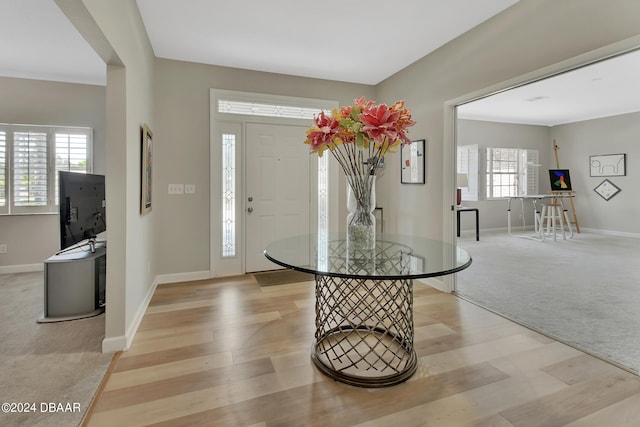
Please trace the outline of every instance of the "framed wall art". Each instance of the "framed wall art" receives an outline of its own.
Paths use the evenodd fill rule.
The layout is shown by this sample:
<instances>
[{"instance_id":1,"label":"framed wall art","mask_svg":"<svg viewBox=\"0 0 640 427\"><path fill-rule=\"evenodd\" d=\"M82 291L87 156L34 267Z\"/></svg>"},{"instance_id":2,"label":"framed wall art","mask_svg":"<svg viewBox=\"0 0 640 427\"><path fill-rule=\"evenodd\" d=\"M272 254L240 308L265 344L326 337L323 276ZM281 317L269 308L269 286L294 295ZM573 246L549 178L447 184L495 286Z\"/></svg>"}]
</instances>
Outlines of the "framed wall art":
<instances>
[{"instance_id":1,"label":"framed wall art","mask_svg":"<svg viewBox=\"0 0 640 427\"><path fill-rule=\"evenodd\" d=\"M150 212L152 208L152 166L153 142L152 133L147 125L143 124L141 128L141 168L140 191L140 212L142 216Z\"/></svg>"},{"instance_id":2,"label":"framed wall art","mask_svg":"<svg viewBox=\"0 0 640 427\"><path fill-rule=\"evenodd\" d=\"M409 144L402 145L400 158L401 162L401 183L406 184L425 184L425 150L426 140L422 139L413 141Z\"/></svg>"},{"instance_id":3,"label":"framed wall art","mask_svg":"<svg viewBox=\"0 0 640 427\"><path fill-rule=\"evenodd\" d=\"M608 201L622 190L607 179L604 180L593 190L605 200Z\"/></svg>"},{"instance_id":4,"label":"framed wall art","mask_svg":"<svg viewBox=\"0 0 640 427\"><path fill-rule=\"evenodd\" d=\"M626 176L626 154L609 154L607 155L599 155L589 156L590 175L591 177L610 176Z\"/></svg>"},{"instance_id":5,"label":"framed wall art","mask_svg":"<svg viewBox=\"0 0 640 427\"><path fill-rule=\"evenodd\" d=\"M570 174L568 169L550 169L549 172L551 191L572 191L571 181Z\"/></svg>"}]
</instances>

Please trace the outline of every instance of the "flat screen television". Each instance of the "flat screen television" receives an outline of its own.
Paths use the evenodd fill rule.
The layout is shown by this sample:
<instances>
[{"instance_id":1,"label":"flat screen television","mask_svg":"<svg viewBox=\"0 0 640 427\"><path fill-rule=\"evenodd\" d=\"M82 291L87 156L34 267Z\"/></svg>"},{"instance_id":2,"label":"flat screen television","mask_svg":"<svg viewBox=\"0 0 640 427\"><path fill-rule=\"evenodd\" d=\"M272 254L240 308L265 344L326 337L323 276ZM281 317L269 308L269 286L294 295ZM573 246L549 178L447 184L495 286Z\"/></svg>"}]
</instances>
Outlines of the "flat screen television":
<instances>
[{"instance_id":1,"label":"flat screen television","mask_svg":"<svg viewBox=\"0 0 640 427\"><path fill-rule=\"evenodd\" d=\"M106 230L105 177L101 175L59 171L59 196L60 226L60 240L61 250L81 243L90 245L91 251L95 251L96 236Z\"/></svg>"}]
</instances>

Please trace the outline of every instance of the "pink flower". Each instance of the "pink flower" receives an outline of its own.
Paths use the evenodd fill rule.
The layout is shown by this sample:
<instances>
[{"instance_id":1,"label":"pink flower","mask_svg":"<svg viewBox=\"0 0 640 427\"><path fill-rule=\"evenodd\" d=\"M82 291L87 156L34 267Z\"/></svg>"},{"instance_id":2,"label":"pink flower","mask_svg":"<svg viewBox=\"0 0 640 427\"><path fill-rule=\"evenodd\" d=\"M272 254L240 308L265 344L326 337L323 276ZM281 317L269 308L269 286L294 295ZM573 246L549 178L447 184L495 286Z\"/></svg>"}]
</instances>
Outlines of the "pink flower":
<instances>
[{"instance_id":1,"label":"pink flower","mask_svg":"<svg viewBox=\"0 0 640 427\"><path fill-rule=\"evenodd\" d=\"M326 149L340 130L338 121L332 117L327 117L324 112L320 112L320 114L314 118L316 125L307 131L307 136L305 143L311 145L311 151L319 151L320 154Z\"/></svg>"},{"instance_id":2,"label":"pink flower","mask_svg":"<svg viewBox=\"0 0 640 427\"><path fill-rule=\"evenodd\" d=\"M396 130L398 134L399 139L404 143L411 143L411 141L406 134L406 129L411 126L415 124L411 117L410 111L404 107L404 101L396 101L390 108L390 109L399 113L399 116L396 122Z\"/></svg>"},{"instance_id":3,"label":"pink flower","mask_svg":"<svg viewBox=\"0 0 640 427\"><path fill-rule=\"evenodd\" d=\"M354 101L354 105L361 110L365 109L369 109L375 106L374 102L372 101L367 101L364 96L360 98L355 100Z\"/></svg>"},{"instance_id":4,"label":"pink flower","mask_svg":"<svg viewBox=\"0 0 640 427\"><path fill-rule=\"evenodd\" d=\"M398 138L397 122L400 117L400 112L392 110L384 104L377 105L365 106L359 116L363 124L362 130L369 137L379 144L383 143L385 138L394 143Z\"/></svg>"},{"instance_id":5,"label":"pink flower","mask_svg":"<svg viewBox=\"0 0 640 427\"><path fill-rule=\"evenodd\" d=\"M329 116L322 112L314 118L314 124L307 132L305 143L311 145L311 151L321 156L327 148L341 166L346 175L353 176L362 176L375 175L382 160L387 153L394 153L392 149L398 145L411 142L407 135L407 128L416 124L412 121L410 111L404 107L404 101L397 101L389 107L384 104L377 104L362 97L355 100L353 105L345 106L333 110Z\"/></svg>"},{"instance_id":6,"label":"pink flower","mask_svg":"<svg viewBox=\"0 0 640 427\"><path fill-rule=\"evenodd\" d=\"M340 118L346 118L350 117L353 107L351 106L342 106L344 107L340 107Z\"/></svg>"}]
</instances>

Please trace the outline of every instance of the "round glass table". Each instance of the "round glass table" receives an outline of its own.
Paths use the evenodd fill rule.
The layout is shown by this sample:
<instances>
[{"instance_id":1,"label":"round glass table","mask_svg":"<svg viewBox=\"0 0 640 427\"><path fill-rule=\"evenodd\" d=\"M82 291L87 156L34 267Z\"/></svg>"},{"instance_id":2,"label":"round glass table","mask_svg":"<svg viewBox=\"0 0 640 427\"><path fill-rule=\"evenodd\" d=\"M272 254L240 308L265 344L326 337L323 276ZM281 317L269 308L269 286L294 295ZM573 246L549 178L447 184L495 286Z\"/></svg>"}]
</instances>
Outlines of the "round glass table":
<instances>
[{"instance_id":1,"label":"round glass table","mask_svg":"<svg viewBox=\"0 0 640 427\"><path fill-rule=\"evenodd\" d=\"M318 370L338 381L360 387L381 387L395 385L408 379L417 369L417 357L414 349L413 298L413 279L447 275L466 269L472 261L468 253L453 245L420 237L383 234L377 236L374 250L356 250L349 246L346 235L338 233L325 235L301 235L276 241L268 245L263 254L270 260L284 267L313 274L315 278L315 338L312 345L312 359Z\"/></svg>"}]
</instances>

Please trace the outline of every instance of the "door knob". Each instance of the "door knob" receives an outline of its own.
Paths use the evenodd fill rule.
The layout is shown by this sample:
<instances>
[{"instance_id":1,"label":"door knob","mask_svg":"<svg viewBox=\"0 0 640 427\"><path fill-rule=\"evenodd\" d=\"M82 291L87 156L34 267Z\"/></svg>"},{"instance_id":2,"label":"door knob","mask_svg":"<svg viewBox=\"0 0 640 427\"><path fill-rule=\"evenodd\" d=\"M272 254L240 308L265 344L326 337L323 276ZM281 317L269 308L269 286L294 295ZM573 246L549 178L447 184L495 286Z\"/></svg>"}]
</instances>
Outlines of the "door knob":
<instances>
[{"instance_id":1,"label":"door knob","mask_svg":"<svg viewBox=\"0 0 640 427\"><path fill-rule=\"evenodd\" d=\"M253 197L249 196L251 197L248 197L248 201L251 202L253 201Z\"/></svg>"},{"instance_id":2,"label":"door knob","mask_svg":"<svg viewBox=\"0 0 640 427\"><path fill-rule=\"evenodd\" d=\"M253 208L252 207L248 207L247 210L250 214L251 213L253 212Z\"/></svg>"}]
</instances>

